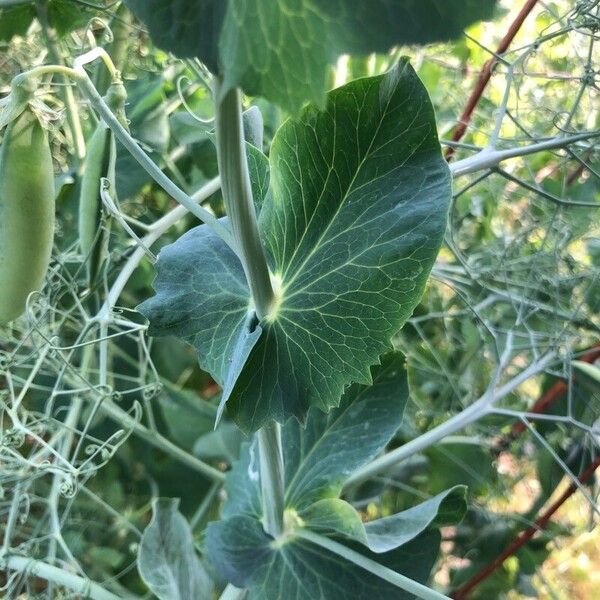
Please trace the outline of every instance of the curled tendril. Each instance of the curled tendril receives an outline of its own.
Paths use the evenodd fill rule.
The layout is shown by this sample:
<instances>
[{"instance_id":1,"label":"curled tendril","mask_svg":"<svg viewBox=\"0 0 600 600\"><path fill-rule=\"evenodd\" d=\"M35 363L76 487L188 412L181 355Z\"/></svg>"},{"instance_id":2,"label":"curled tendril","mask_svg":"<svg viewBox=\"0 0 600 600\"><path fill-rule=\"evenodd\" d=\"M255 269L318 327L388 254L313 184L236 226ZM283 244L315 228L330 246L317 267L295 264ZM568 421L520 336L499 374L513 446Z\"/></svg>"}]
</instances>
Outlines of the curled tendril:
<instances>
[{"instance_id":1,"label":"curled tendril","mask_svg":"<svg viewBox=\"0 0 600 600\"><path fill-rule=\"evenodd\" d=\"M8 371L12 365L14 361L14 356L6 352L0 352L0 373Z\"/></svg>"},{"instance_id":2,"label":"curled tendril","mask_svg":"<svg viewBox=\"0 0 600 600\"><path fill-rule=\"evenodd\" d=\"M147 386L143 389L142 394L144 400L150 400L155 397L161 392L163 387L161 383L155 383Z\"/></svg>"},{"instance_id":3,"label":"curled tendril","mask_svg":"<svg viewBox=\"0 0 600 600\"><path fill-rule=\"evenodd\" d=\"M83 39L87 38L88 33L92 33L95 41L95 36L93 35L93 31L102 29L105 42L108 43L112 43L114 40L114 35L108 23L100 17L94 16L88 22L85 29ZM84 51L83 42L82 44L81 51Z\"/></svg>"},{"instance_id":4,"label":"curled tendril","mask_svg":"<svg viewBox=\"0 0 600 600\"><path fill-rule=\"evenodd\" d=\"M75 477L69 474L65 475L59 487L59 491L60 495L66 498L72 498L76 495L78 488L78 483Z\"/></svg>"},{"instance_id":5,"label":"curled tendril","mask_svg":"<svg viewBox=\"0 0 600 600\"><path fill-rule=\"evenodd\" d=\"M205 127L213 127L215 122L214 118L205 119L197 115L188 104L182 89L184 82L191 82L190 78L186 75L183 75L178 78L176 82L177 88L177 92L180 100L183 106L187 113L191 116L200 124Z\"/></svg>"},{"instance_id":6,"label":"curled tendril","mask_svg":"<svg viewBox=\"0 0 600 600\"><path fill-rule=\"evenodd\" d=\"M88 444L85 449L85 455L92 457L99 454L102 462L106 462L110 459L112 455L112 451L105 445L93 444Z\"/></svg>"},{"instance_id":7,"label":"curled tendril","mask_svg":"<svg viewBox=\"0 0 600 600\"><path fill-rule=\"evenodd\" d=\"M4 433L0 438L0 445L9 448L20 448L25 442L25 433L21 430L12 428L5 431Z\"/></svg>"}]
</instances>

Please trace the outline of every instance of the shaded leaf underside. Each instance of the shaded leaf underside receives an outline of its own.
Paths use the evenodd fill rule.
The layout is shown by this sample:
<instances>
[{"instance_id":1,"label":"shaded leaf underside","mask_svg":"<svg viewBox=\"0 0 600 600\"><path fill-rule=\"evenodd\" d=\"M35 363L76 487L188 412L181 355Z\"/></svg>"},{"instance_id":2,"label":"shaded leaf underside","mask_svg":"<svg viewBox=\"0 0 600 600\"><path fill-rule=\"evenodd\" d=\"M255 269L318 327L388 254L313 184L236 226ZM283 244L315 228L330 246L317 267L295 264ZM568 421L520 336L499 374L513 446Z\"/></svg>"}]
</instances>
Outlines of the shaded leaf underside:
<instances>
[{"instance_id":1,"label":"shaded leaf underside","mask_svg":"<svg viewBox=\"0 0 600 600\"><path fill-rule=\"evenodd\" d=\"M197 56L215 72L219 73L230 87L241 86L248 94L261 95L294 113L308 100L322 106L328 84L328 67L342 53L367 54L373 52L385 52L395 45L422 44L456 38L466 26L478 20L491 17L496 0L320 0L170 0L125 0L131 9L146 22L155 44L180 56Z\"/></svg>"}]
</instances>

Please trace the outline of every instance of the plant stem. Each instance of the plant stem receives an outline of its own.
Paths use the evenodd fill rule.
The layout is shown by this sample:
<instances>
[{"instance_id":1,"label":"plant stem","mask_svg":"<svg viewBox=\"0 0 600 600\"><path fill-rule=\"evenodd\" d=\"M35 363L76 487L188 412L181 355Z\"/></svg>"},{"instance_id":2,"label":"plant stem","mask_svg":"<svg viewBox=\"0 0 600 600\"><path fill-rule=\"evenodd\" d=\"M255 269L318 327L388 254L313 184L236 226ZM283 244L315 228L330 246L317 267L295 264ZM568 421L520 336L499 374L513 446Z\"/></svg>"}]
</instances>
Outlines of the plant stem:
<instances>
[{"instance_id":1,"label":"plant stem","mask_svg":"<svg viewBox=\"0 0 600 600\"><path fill-rule=\"evenodd\" d=\"M243 131L241 100L241 93L237 87L221 95L220 84L217 82L215 93L217 100L215 118L219 172L221 176L223 198L234 236L239 246L240 256L255 305L255 309L259 319L263 319L269 313L274 296L265 252L260 239L248 168Z\"/></svg>"},{"instance_id":2,"label":"plant stem","mask_svg":"<svg viewBox=\"0 0 600 600\"><path fill-rule=\"evenodd\" d=\"M21 556L5 556L0 556L0 566L8 570L13 570L37 577L72 590L75 594L83 596L92 600L123 600L122 598L105 589L97 583L91 581L75 574L41 561Z\"/></svg>"},{"instance_id":3,"label":"plant stem","mask_svg":"<svg viewBox=\"0 0 600 600\"><path fill-rule=\"evenodd\" d=\"M79 116L79 112L73 91L73 89L64 76L65 81L65 85L61 86L60 90L66 109L66 119L74 147L77 160L80 166L86 154L86 149L85 140ZM65 62L56 36L56 32L51 28L48 18L48 11L47 0L41 2L37 2L36 7L38 19L41 25L49 55L53 62L64 66Z\"/></svg>"},{"instance_id":4,"label":"plant stem","mask_svg":"<svg viewBox=\"0 0 600 600\"><path fill-rule=\"evenodd\" d=\"M550 352L532 364L499 389L486 393L468 407L445 422L394 450L383 455L356 471L346 482L346 487L355 486L364 482L372 477L388 470L408 458L473 423L489 413L495 402L505 397L525 381L531 377L541 372L556 358L554 353Z\"/></svg>"},{"instance_id":5,"label":"plant stem","mask_svg":"<svg viewBox=\"0 0 600 600\"><path fill-rule=\"evenodd\" d=\"M281 440L281 429L279 423L271 422L258 431L260 466L260 475L264 521L264 528L267 533L275 538L283 533L284 493L284 470Z\"/></svg>"},{"instance_id":6,"label":"plant stem","mask_svg":"<svg viewBox=\"0 0 600 600\"><path fill-rule=\"evenodd\" d=\"M216 101L215 120L219 171L224 201L247 280L254 301L256 316L261 320L269 314L273 301L274 295L264 249L260 239L248 168L242 121L241 93L239 89L223 90L220 81L216 81L215 94ZM258 433L264 530L273 537L278 537L283 531L284 491L284 473L280 426L274 421L263 427Z\"/></svg>"},{"instance_id":7,"label":"plant stem","mask_svg":"<svg viewBox=\"0 0 600 600\"><path fill-rule=\"evenodd\" d=\"M246 589L240 589L230 584L224 589L224 590L218 600L240 600L244 597L246 593Z\"/></svg>"},{"instance_id":8,"label":"plant stem","mask_svg":"<svg viewBox=\"0 0 600 600\"><path fill-rule=\"evenodd\" d=\"M529 145L501 150L496 150L489 148L485 148L476 154L468 158L453 163L449 166L453 176L457 177L483 170L496 168L503 161L512 158L521 157L540 152L553 150L562 148L570 144L577 142L595 138L600 136L600 130L595 130L571 135L558 136L553 138Z\"/></svg>"},{"instance_id":9,"label":"plant stem","mask_svg":"<svg viewBox=\"0 0 600 600\"><path fill-rule=\"evenodd\" d=\"M347 560L395 586L408 592L424 600L451 600L446 596L433 590L422 584L392 570L369 558L358 552L353 550L334 540L329 538L305 529L299 529L295 533L298 537L302 538L335 554Z\"/></svg>"},{"instance_id":10,"label":"plant stem","mask_svg":"<svg viewBox=\"0 0 600 600\"><path fill-rule=\"evenodd\" d=\"M223 482L225 478L225 474L185 451L157 432L150 429L144 426L109 399L104 399L99 408L109 417L122 426L129 428L139 437L147 442L151 445L162 450L177 460L214 481Z\"/></svg>"},{"instance_id":11,"label":"plant stem","mask_svg":"<svg viewBox=\"0 0 600 600\"><path fill-rule=\"evenodd\" d=\"M237 252L236 245L230 231L212 214L198 205L182 190L167 177L161 170L145 153L137 143L124 128L96 90L86 73L82 69L77 71L79 75L78 81L83 91L88 98L92 106L100 115L123 145L138 162L165 191L218 234L233 250Z\"/></svg>"},{"instance_id":12,"label":"plant stem","mask_svg":"<svg viewBox=\"0 0 600 600\"><path fill-rule=\"evenodd\" d=\"M151 230L142 238L141 243L130 256L112 285L103 305L96 318L102 318L107 316L116 303L124 288L135 270L146 254L146 248L150 248L168 229L188 213L188 208L180 205L169 212L151 226ZM203 202L220 188L220 178L213 178L191 196L192 200L196 203Z\"/></svg>"},{"instance_id":13,"label":"plant stem","mask_svg":"<svg viewBox=\"0 0 600 600\"><path fill-rule=\"evenodd\" d=\"M132 28L132 14L124 4L121 4L115 13L111 22L111 27L113 39L107 50L117 70L121 72L125 65L127 60L127 53L129 42L130 31ZM110 83L110 76L106 69L99 69L94 80L95 86L101 95L105 94Z\"/></svg>"}]
</instances>

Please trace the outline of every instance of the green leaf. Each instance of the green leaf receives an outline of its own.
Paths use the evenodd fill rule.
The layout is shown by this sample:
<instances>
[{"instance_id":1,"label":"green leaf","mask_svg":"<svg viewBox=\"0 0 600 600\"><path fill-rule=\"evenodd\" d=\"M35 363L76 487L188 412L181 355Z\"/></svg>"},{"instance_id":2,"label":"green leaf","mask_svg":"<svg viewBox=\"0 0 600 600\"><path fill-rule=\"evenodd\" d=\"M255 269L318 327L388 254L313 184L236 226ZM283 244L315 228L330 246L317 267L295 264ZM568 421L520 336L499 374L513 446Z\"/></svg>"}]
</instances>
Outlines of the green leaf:
<instances>
[{"instance_id":1,"label":"green leaf","mask_svg":"<svg viewBox=\"0 0 600 600\"><path fill-rule=\"evenodd\" d=\"M598 383L600 383L600 369L598 366L583 361L573 360L572 365L587 376L594 380Z\"/></svg>"},{"instance_id":2,"label":"green leaf","mask_svg":"<svg viewBox=\"0 0 600 600\"><path fill-rule=\"evenodd\" d=\"M381 365L372 369L373 386L353 385L345 394L339 407L326 415L315 409L310 410L305 428L292 419L282 429L286 493L285 497L286 531L280 539L274 541L263 531L256 443L246 445L239 460L227 476L225 488L228 499L222 511L222 520L209 525L206 544L212 561L221 575L236 586L250 587L249 598L375 598L409 598L395 588L337 556L294 535L295 530L308 529L341 539L346 545L418 581L425 581L438 550L438 537L426 530L459 521L465 511L464 488L455 488L399 514L364 525L357 511L348 503L338 498L345 481L354 470L370 460L385 447L400 426L408 393L403 355L395 352L383 357ZM425 561L413 564L403 559L413 553L417 562L421 552Z\"/></svg>"},{"instance_id":3,"label":"green leaf","mask_svg":"<svg viewBox=\"0 0 600 600\"><path fill-rule=\"evenodd\" d=\"M198 438L203 434L213 430L216 413L215 408L190 390L183 389L165 380L163 384L163 388L157 399L171 439L176 440L178 445L187 449L191 449Z\"/></svg>"},{"instance_id":4,"label":"green leaf","mask_svg":"<svg viewBox=\"0 0 600 600\"><path fill-rule=\"evenodd\" d=\"M278 306L273 315L259 324L262 330L232 388L227 411L244 431L254 431L271 419L284 422L293 415L304 421L311 405L326 411L337 405L344 390L351 383L371 384L370 366L376 364L419 301L443 237L451 193L450 176L437 139L434 115L426 91L405 59L387 75L355 81L329 94L325 112L308 106L296 120L288 120L277 133L270 152L271 186L260 211L259 226L278 288ZM157 264L156 295L138 308L150 321L150 335L177 335L195 344L201 364L222 386L228 379L228 370L240 337L248 335L245 325L252 304L240 262L230 249L204 226L191 231L162 251Z\"/></svg>"},{"instance_id":5,"label":"green leaf","mask_svg":"<svg viewBox=\"0 0 600 600\"><path fill-rule=\"evenodd\" d=\"M286 505L298 511L320 499L339 496L344 484L354 471L370 461L385 448L401 425L403 413L408 397L408 388L403 354L392 352L382 357L380 366L372 367L372 386L356 384L350 387L343 397L339 407L327 414L312 408L305 428L294 420L290 420L282 429L282 438L286 479Z\"/></svg>"},{"instance_id":6,"label":"green leaf","mask_svg":"<svg viewBox=\"0 0 600 600\"><path fill-rule=\"evenodd\" d=\"M297 0L293 2L253 0L192 0L126 0L127 5L147 24L155 44L180 56L198 56L214 71L221 73L227 86L240 86L251 95L261 95L293 112L297 111L307 99L321 106L326 95L328 67L343 53L367 54L374 52L386 52L395 45L422 44L456 38L468 24L492 16L495 0L373 0L366 2L355 0Z\"/></svg>"},{"instance_id":7,"label":"green leaf","mask_svg":"<svg viewBox=\"0 0 600 600\"><path fill-rule=\"evenodd\" d=\"M12 8L0 9L0 42L9 42L14 36L21 35L25 35L35 17L35 9L31 6L26 5L24 6L17 6Z\"/></svg>"},{"instance_id":8,"label":"green leaf","mask_svg":"<svg viewBox=\"0 0 600 600\"><path fill-rule=\"evenodd\" d=\"M337 534L358 542L367 547L369 543L364 525L359 514L354 507L344 500L337 498L327 498L316 502L298 514L303 526L313 531Z\"/></svg>"},{"instance_id":9,"label":"green leaf","mask_svg":"<svg viewBox=\"0 0 600 600\"><path fill-rule=\"evenodd\" d=\"M262 95L293 113L307 100L323 105L327 86L328 67L343 53L366 54L373 52L386 52L395 45L428 43L458 37L465 26L477 20L491 16L495 0L373 0L366 2L355 0L300 0L290 4L282 1L265 2L261 0L230 0L220 41L221 66L224 74L225 86L241 86L250 95Z\"/></svg>"},{"instance_id":10,"label":"green leaf","mask_svg":"<svg viewBox=\"0 0 600 600\"><path fill-rule=\"evenodd\" d=\"M153 503L153 516L141 539L138 557L138 568L142 578L153 594L161 600L188 600L192 598L200 600L208 600L212 593L212 583L196 553L191 530L186 520L178 511L179 500L159 499Z\"/></svg>"},{"instance_id":11,"label":"green leaf","mask_svg":"<svg viewBox=\"0 0 600 600\"><path fill-rule=\"evenodd\" d=\"M282 442L285 470L285 507L298 513L321 499L338 497L345 482L355 470L370 461L385 448L401 425L403 413L408 396L408 389L403 355L398 352L393 352L382 357L381 364L372 368L372 386L355 384L349 388L342 399L339 407L326 414L316 409L310 411L305 428L292 419L282 429ZM222 511L225 517L240 514L261 516L258 480L257 448L254 444L245 448L239 461L228 475L226 489L229 500Z\"/></svg>"},{"instance_id":12,"label":"green leaf","mask_svg":"<svg viewBox=\"0 0 600 600\"><path fill-rule=\"evenodd\" d=\"M218 42L223 20L227 5L224 0L171 0L167 2L163 0L125 0L125 4L129 7L136 16L147 24L153 41L157 46L171 52L179 57L198 57L212 70L216 72L218 65Z\"/></svg>"},{"instance_id":13,"label":"green leaf","mask_svg":"<svg viewBox=\"0 0 600 600\"><path fill-rule=\"evenodd\" d=\"M89 7L79 6L74 11L73 0L49 0L47 9L49 25L61 36L78 27L85 25L93 14ZM16 35L25 35L37 15L35 4L34 0L32 2L12 7L0 9L0 41L8 42Z\"/></svg>"},{"instance_id":14,"label":"green leaf","mask_svg":"<svg viewBox=\"0 0 600 600\"><path fill-rule=\"evenodd\" d=\"M386 552L404 544L429 528L435 528L450 525L454 525L461 521L466 511L466 487L457 485L418 505L399 513L370 522L365 525L368 546L373 552L380 553Z\"/></svg>"},{"instance_id":15,"label":"green leaf","mask_svg":"<svg viewBox=\"0 0 600 600\"><path fill-rule=\"evenodd\" d=\"M297 600L332 600L340 598L351 598L355 600L412 600L415 596L404 592L340 557L309 542L291 535L283 541L275 543L263 530L260 522L248 516L239 516L209 524L206 541L213 564L226 579L238 587L249 587L247 600L263 600L267 598L293 598ZM354 547L360 552L392 569L420 582L426 581L437 556L439 545L439 533L428 532L392 552L377 556L362 547Z\"/></svg>"},{"instance_id":16,"label":"green leaf","mask_svg":"<svg viewBox=\"0 0 600 600\"><path fill-rule=\"evenodd\" d=\"M231 395L228 407L241 429L256 430L271 418L283 423L291 414L303 420L310 405L326 411L336 405L345 387L352 382L370 384L369 368L390 346L391 337L397 333L419 301L443 237L451 191L449 171L440 153L433 111L426 92L406 60L385 76L358 80L330 93L325 112L309 106L297 120L288 120L277 133L270 152L272 196L265 201L259 223L276 281L280 281L279 306L273 317L261 324L263 331Z\"/></svg>"},{"instance_id":17,"label":"green leaf","mask_svg":"<svg viewBox=\"0 0 600 600\"><path fill-rule=\"evenodd\" d=\"M493 459L488 448L479 445L475 442L446 442L427 449L425 453L428 460L426 471L430 493L440 492L448 487L461 484L468 486L471 494L481 494L486 493L497 478L497 471L493 463Z\"/></svg>"},{"instance_id":18,"label":"green leaf","mask_svg":"<svg viewBox=\"0 0 600 600\"><path fill-rule=\"evenodd\" d=\"M198 438L193 449L194 454L200 458L206 460L212 460L214 459L223 460L231 464L239 459L242 443L244 438L239 429L233 423L227 422L222 422L216 430L205 434Z\"/></svg>"},{"instance_id":19,"label":"green leaf","mask_svg":"<svg viewBox=\"0 0 600 600\"><path fill-rule=\"evenodd\" d=\"M304 526L315 531L333 532L351 540L361 543L372 552L379 554L391 551L409 542L428 529L457 524L462 520L466 511L466 487L457 485L420 504L398 513L363 524L359 514L351 505L340 499L330 499L320 500L298 514Z\"/></svg>"}]
</instances>

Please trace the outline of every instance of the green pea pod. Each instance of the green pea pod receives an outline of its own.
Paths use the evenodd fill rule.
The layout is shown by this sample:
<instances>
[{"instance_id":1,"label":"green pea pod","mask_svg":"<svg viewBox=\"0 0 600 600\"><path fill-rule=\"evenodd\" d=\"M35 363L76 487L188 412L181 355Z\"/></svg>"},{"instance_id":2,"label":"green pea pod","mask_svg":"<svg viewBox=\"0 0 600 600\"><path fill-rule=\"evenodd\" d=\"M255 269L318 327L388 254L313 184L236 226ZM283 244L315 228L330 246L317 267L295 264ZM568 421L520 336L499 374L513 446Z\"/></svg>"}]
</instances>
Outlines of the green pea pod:
<instances>
[{"instance_id":1,"label":"green pea pod","mask_svg":"<svg viewBox=\"0 0 600 600\"><path fill-rule=\"evenodd\" d=\"M104 234L102 228L102 203L100 193L100 179L107 176L110 159L112 133L101 121L89 141L83 167L80 191L79 208L79 238L81 250L87 262L88 279L90 283L94 281L99 271L104 258L102 254Z\"/></svg>"},{"instance_id":2,"label":"green pea pod","mask_svg":"<svg viewBox=\"0 0 600 600\"><path fill-rule=\"evenodd\" d=\"M111 184L111 189L115 189L116 144L113 133L101 120L89 141L84 162L80 189L79 210L79 238L81 250L87 262L88 281L91 285L97 278L108 252L109 230L109 219L103 219L102 202L100 188L102 178L107 178ZM121 120L123 113L123 107L126 97L122 83L113 83L105 98L109 105Z\"/></svg>"},{"instance_id":3,"label":"green pea pod","mask_svg":"<svg viewBox=\"0 0 600 600\"><path fill-rule=\"evenodd\" d=\"M11 121L6 130L0 153L0 324L5 324L20 316L25 311L28 294L41 289L50 263L53 240L55 217L54 178L52 158L46 131L35 113L28 106L17 118Z\"/></svg>"}]
</instances>

